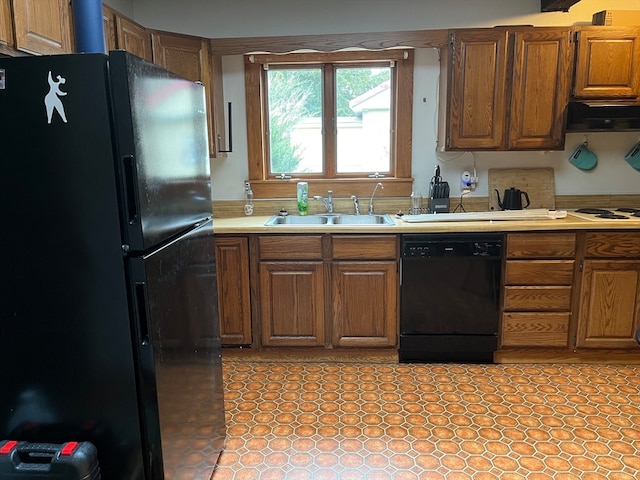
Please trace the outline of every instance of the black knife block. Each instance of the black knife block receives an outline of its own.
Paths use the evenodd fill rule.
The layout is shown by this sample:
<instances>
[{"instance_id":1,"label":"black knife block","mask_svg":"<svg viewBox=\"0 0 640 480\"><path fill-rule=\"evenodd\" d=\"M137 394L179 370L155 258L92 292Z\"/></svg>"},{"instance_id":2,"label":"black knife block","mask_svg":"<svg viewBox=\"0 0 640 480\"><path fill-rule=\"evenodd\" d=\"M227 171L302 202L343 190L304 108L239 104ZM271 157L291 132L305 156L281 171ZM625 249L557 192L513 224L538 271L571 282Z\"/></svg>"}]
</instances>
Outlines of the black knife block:
<instances>
[{"instance_id":1,"label":"black knife block","mask_svg":"<svg viewBox=\"0 0 640 480\"><path fill-rule=\"evenodd\" d=\"M432 213L449 213L450 209L450 198L436 198L430 197L430 209Z\"/></svg>"}]
</instances>

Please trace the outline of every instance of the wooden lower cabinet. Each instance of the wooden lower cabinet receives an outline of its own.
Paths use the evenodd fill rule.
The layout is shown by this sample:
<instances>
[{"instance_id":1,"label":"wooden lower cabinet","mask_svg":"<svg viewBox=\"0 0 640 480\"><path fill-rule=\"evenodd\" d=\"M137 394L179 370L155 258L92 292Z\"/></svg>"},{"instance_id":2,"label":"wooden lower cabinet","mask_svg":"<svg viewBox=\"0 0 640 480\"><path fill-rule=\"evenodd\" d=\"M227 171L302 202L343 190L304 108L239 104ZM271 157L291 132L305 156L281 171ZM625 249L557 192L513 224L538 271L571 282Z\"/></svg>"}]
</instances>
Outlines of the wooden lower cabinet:
<instances>
[{"instance_id":1,"label":"wooden lower cabinet","mask_svg":"<svg viewBox=\"0 0 640 480\"><path fill-rule=\"evenodd\" d=\"M343 261L332 264L332 278L333 344L339 346L396 346L398 278L396 261L351 262Z\"/></svg>"},{"instance_id":2,"label":"wooden lower cabinet","mask_svg":"<svg viewBox=\"0 0 640 480\"><path fill-rule=\"evenodd\" d=\"M264 346L384 347L391 347L397 344L398 287L399 279L398 271L399 235L349 235L328 234L324 235L265 235L257 237L255 258L259 275L258 290L260 343Z\"/></svg>"},{"instance_id":3,"label":"wooden lower cabinet","mask_svg":"<svg viewBox=\"0 0 640 480\"><path fill-rule=\"evenodd\" d=\"M565 347L569 346L569 330L571 318L572 298L576 245L576 234L571 232L562 233L512 234L507 235L506 258L504 271L501 332L501 347L545 347L550 348Z\"/></svg>"},{"instance_id":4,"label":"wooden lower cabinet","mask_svg":"<svg viewBox=\"0 0 640 480\"><path fill-rule=\"evenodd\" d=\"M228 345L324 347L394 347L397 343L399 280L399 236L359 234L270 235L222 236L216 238L218 289L223 343ZM494 357L495 362L577 362L640 363L640 349L634 335L640 325L640 231L600 231L507 233L506 239L501 302L500 345Z\"/></svg>"},{"instance_id":5,"label":"wooden lower cabinet","mask_svg":"<svg viewBox=\"0 0 640 480\"><path fill-rule=\"evenodd\" d=\"M256 329L260 331L260 343L264 346L325 346L325 293L326 271L324 259L328 236L320 235L264 235L257 237L254 255L258 260L257 268L258 272L257 287L259 308Z\"/></svg>"},{"instance_id":6,"label":"wooden lower cabinet","mask_svg":"<svg viewBox=\"0 0 640 480\"><path fill-rule=\"evenodd\" d=\"M582 291L580 301L580 308L579 327L577 337L577 346L595 348L639 348L635 338L635 332L640 326L640 260L585 260L583 270Z\"/></svg>"},{"instance_id":7,"label":"wooden lower cabinet","mask_svg":"<svg viewBox=\"0 0 640 480\"><path fill-rule=\"evenodd\" d=\"M252 344L249 261L248 237L216 237L215 242L218 297L218 307L220 322L221 345L247 345Z\"/></svg>"},{"instance_id":8,"label":"wooden lower cabinet","mask_svg":"<svg viewBox=\"0 0 640 480\"><path fill-rule=\"evenodd\" d=\"M501 347L494 357L497 362L567 362L640 363L640 347L636 340L636 333L640 326L640 232L604 230L558 233L508 234L504 276L503 307L501 329Z\"/></svg>"},{"instance_id":9,"label":"wooden lower cabinet","mask_svg":"<svg viewBox=\"0 0 640 480\"><path fill-rule=\"evenodd\" d=\"M634 334L640 326L640 232L618 232L586 232L585 237L585 257L582 270L582 283L576 343L578 347L617 349L639 349Z\"/></svg>"},{"instance_id":10,"label":"wooden lower cabinet","mask_svg":"<svg viewBox=\"0 0 640 480\"><path fill-rule=\"evenodd\" d=\"M399 276L398 271L399 239L398 235L332 235L331 254L332 261L331 324L333 345L341 347L388 347L397 345Z\"/></svg>"},{"instance_id":11,"label":"wooden lower cabinet","mask_svg":"<svg viewBox=\"0 0 640 480\"><path fill-rule=\"evenodd\" d=\"M266 346L323 346L325 341L324 328L325 319L324 310L324 268L322 262L314 261L312 262L260 262L259 270L260 282L260 313L262 333L262 344Z\"/></svg>"}]
</instances>

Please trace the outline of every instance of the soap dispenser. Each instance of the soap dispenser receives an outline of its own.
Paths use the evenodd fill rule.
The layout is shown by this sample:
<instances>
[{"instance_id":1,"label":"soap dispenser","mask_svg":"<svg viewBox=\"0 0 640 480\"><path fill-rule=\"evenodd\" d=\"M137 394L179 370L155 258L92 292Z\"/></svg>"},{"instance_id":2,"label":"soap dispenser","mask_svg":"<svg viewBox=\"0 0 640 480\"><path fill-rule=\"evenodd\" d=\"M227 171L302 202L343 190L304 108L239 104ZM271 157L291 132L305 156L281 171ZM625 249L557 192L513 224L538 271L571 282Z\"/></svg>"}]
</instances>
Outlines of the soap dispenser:
<instances>
[{"instance_id":1,"label":"soap dispenser","mask_svg":"<svg viewBox=\"0 0 640 480\"><path fill-rule=\"evenodd\" d=\"M253 213L254 208L253 197L253 192L251 188L250 182L246 182L245 185L245 202L244 211L245 215L252 215Z\"/></svg>"}]
</instances>

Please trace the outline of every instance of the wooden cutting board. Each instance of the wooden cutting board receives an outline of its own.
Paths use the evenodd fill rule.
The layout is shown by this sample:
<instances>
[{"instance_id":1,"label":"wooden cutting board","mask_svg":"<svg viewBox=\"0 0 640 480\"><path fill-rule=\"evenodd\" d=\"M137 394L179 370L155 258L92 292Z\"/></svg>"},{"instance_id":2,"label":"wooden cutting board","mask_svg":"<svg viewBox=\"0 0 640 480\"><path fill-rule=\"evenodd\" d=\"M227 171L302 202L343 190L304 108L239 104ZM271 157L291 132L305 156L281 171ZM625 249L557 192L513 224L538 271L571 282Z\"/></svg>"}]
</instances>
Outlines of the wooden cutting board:
<instances>
[{"instance_id":1,"label":"wooden cutting board","mask_svg":"<svg viewBox=\"0 0 640 480\"><path fill-rule=\"evenodd\" d=\"M512 169L488 169L488 184L489 206L489 210L500 210L497 197L495 190L499 190L501 201L505 190L514 187L527 192L530 200L530 204L529 209L535 209L542 208L551 210L555 210L555 181L553 168L516 168ZM526 204L524 197L522 205Z\"/></svg>"}]
</instances>

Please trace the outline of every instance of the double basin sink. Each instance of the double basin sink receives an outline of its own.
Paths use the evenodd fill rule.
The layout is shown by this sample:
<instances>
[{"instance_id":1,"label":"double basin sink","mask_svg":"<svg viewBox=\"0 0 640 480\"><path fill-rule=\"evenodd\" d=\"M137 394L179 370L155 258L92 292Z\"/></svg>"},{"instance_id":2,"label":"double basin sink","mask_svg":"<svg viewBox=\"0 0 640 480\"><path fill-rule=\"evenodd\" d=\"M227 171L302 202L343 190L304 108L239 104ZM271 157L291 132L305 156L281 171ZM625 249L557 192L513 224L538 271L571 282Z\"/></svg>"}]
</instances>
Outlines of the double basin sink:
<instances>
[{"instance_id":1,"label":"double basin sink","mask_svg":"<svg viewBox=\"0 0 640 480\"><path fill-rule=\"evenodd\" d=\"M316 214L307 216L291 215L273 215L265 224L265 226L288 225L319 225L336 226L341 225L345 226L362 225L394 225L395 223L389 214L374 214L370 215L366 214L359 215L349 214Z\"/></svg>"}]
</instances>

